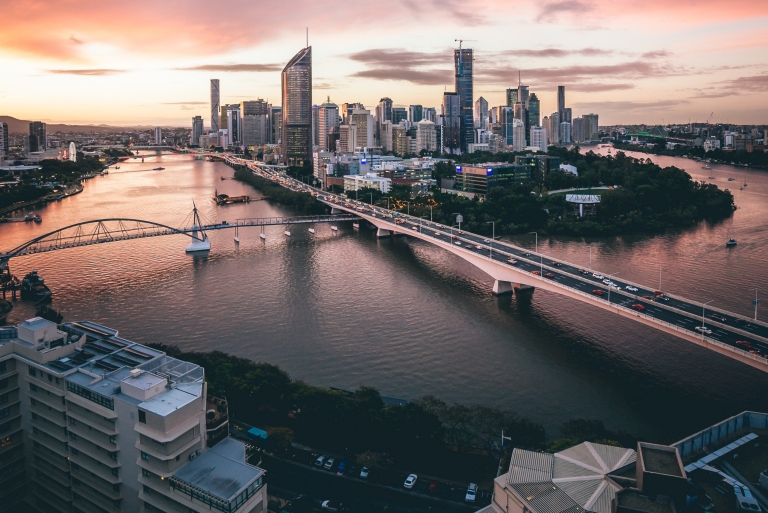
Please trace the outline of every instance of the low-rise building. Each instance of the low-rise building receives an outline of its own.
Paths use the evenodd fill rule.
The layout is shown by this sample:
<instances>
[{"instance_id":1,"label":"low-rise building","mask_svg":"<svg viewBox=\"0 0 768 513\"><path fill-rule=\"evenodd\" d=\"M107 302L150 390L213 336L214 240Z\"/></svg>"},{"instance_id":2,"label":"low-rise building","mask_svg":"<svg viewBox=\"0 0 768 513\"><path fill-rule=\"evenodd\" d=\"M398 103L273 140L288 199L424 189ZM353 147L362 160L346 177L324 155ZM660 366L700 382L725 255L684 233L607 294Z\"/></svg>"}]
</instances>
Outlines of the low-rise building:
<instances>
[{"instance_id":1,"label":"low-rise building","mask_svg":"<svg viewBox=\"0 0 768 513\"><path fill-rule=\"evenodd\" d=\"M390 192L392 180L384 177L379 177L374 174L367 174L363 175L356 174L344 176L344 191L353 191L368 188L378 189L382 193Z\"/></svg>"},{"instance_id":2,"label":"low-rise building","mask_svg":"<svg viewBox=\"0 0 768 513\"><path fill-rule=\"evenodd\" d=\"M528 182L531 178L531 172L529 167L515 164L503 163L482 163L484 164L456 165L455 188L461 191L485 197L493 187L505 187Z\"/></svg>"}]
</instances>

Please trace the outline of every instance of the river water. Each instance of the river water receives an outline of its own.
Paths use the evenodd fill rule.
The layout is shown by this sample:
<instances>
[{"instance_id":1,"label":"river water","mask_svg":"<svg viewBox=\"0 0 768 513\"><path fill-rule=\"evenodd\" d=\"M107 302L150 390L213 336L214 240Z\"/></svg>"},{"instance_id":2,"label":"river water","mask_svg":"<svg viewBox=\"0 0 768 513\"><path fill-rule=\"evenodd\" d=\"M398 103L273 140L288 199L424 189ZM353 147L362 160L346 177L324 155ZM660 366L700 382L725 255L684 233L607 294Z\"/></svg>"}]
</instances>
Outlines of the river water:
<instances>
[{"instance_id":1,"label":"river water","mask_svg":"<svg viewBox=\"0 0 768 513\"><path fill-rule=\"evenodd\" d=\"M122 336L143 343L160 342L191 350L219 350L280 366L294 377L316 385L353 389L363 384L378 388L384 396L412 399L431 394L450 402L502 406L543 424L552 438L562 422L574 418L599 418L611 429L627 429L654 440L671 441L745 409L768 411L768 375L678 339L556 294L536 290L529 305L491 295L492 279L465 262L429 244L403 237L377 240L373 232L342 227L337 235L326 225L318 225L314 236L304 227L293 227L290 239L280 227L268 227L266 243L258 237L259 228L242 229L238 248L230 230L211 233L212 250L206 259L185 255L186 237L168 236L72 249L14 259L10 265L17 276L37 268L55 294L54 306L69 320L92 320L119 329ZM657 285L661 268L662 289L750 316L754 287L768 295L768 173L719 165L714 183L735 189L737 207L731 231L739 246L727 251L728 222L664 235L592 239L540 238L539 249L554 256L587 265L592 246L592 267L634 281ZM233 175L229 166L181 156L157 156L142 163L132 161L86 183L84 193L38 209L44 222L0 224L0 249L7 250L45 232L85 220L113 217L139 218L179 227L195 203L209 221L295 214L265 201L218 207L209 200L216 190L231 195L259 195L251 187L219 177ZM678 165L700 180L710 175L698 162L670 157L650 157L662 165ZM19 301L7 320L14 323L34 315L33 306ZM534 248L531 235L512 238L518 243ZM749 185L741 192L738 187L745 177Z\"/></svg>"}]
</instances>

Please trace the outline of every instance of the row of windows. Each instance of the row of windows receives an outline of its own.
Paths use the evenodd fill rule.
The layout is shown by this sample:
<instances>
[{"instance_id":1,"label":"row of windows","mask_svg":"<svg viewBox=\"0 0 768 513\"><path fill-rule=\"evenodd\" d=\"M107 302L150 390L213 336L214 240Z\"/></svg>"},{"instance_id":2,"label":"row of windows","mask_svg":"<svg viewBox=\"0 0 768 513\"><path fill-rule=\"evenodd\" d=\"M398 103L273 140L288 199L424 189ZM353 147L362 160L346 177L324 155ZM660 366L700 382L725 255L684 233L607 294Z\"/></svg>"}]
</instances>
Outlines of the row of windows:
<instances>
[{"instance_id":1,"label":"row of windows","mask_svg":"<svg viewBox=\"0 0 768 513\"><path fill-rule=\"evenodd\" d=\"M262 478L257 479L245 490L233 500L230 502L217 499L208 494L199 492L195 487L189 486L175 479L171 479L171 487L183 493L192 499L200 501L214 509L228 513L234 512L249 500L262 486Z\"/></svg>"},{"instance_id":2,"label":"row of windows","mask_svg":"<svg viewBox=\"0 0 768 513\"><path fill-rule=\"evenodd\" d=\"M0 419L4 418L5 417L10 416L10 407L5 407L7 408L0 409Z\"/></svg>"},{"instance_id":3,"label":"row of windows","mask_svg":"<svg viewBox=\"0 0 768 513\"><path fill-rule=\"evenodd\" d=\"M67 389L71 392L103 406L111 410L114 410L114 400L110 398L103 396L85 388L81 387L75 383L67 382Z\"/></svg>"}]
</instances>

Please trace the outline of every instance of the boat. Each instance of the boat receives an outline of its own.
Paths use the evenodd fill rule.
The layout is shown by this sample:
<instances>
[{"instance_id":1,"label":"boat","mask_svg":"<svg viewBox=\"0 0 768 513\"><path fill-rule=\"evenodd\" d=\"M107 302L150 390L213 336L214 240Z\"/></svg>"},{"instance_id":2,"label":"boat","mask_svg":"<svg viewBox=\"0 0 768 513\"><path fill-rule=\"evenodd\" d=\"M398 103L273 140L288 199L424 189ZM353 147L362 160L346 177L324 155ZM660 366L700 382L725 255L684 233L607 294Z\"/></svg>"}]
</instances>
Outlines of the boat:
<instances>
[{"instance_id":1,"label":"boat","mask_svg":"<svg viewBox=\"0 0 768 513\"><path fill-rule=\"evenodd\" d=\"M266 240L266 236L263 232L262 234L261 232L260 237L261 238L264 240Z\"/></svg>"},{"instance_id":2,"label":"boat","mask_svg":"<svg viewBox=\"0 0 768 513\"><path fill-rule=\"evenodd\" d=\"M24 221L27 222L34 222L39 223L43 222L41 216L32 212L31 212L26 215L25 214Z\"/></svg>"},{"instance_id":3,"label":"boat","mask_svg":"<svg viewBox=\"0 0 768 513\"><path fill-rule=\"evenodd\" d=\"M728 235L729 239L726 243L726 247L733 247L737 245L737 241L733 238L731 236L731 232L733 221L733 215L732 215L729 222Z\"/></svg>"},{"instance_id":4,"label":"boat","mask_svg":"<svg viewBox=\"0 0 768 513\"><path fill-rule=\"evenodd\" d=\"M115 169L120 169L120 167L119 166L115 166Z\"/></svg>"},{"instance_id":5,"label":"boat","mask_svg":"<svg viewBox=\"0 0 768 513\"><path fill-rule=\"evenodd\" d=\"M728 181L733 181L736 180L732 177L728 177Z\"/></svg>"},{"instance_id":6,"label":"boat","mask_svg":"<svg viewBox=\"0 0 768 513\"><path fill-rule=\"evenodd\" d=\"M287 230L284 233L285 235L290 237L291 236L291 232Z\"/></svg>"},{"instance_id":7,"label":"boat","mask_svg":"<svg viewBox=\"0 0 768 513\"><path fill-rule=\"evenodd\" d=\"M33 300L38 303L40 302L49 301L52 299L52 292L44 282L44 281L38 274L37 270L33 270L22 279L21 286L21 298L24 299Z\"/></svg>"},{"instance_id":8,"label":"boat","mask_svg":"<svg viewBox=\"0 0 768 513\"><path fill-rule=\"evenodd\" d=\"M705 165L701 167L703 168L701 169L710 170L712 169L712 167L708 165Z\"/></svg>"},{"instance_id":9,"label":"boat","mask_svg":"<svg viewBox=\"0 0 768 513\"><path fill-rule=\"evenodd\" d=\"M309 230L308 231L313 234L315 234L315 229L313 228L309 228Z\"/></svg>"},{"instance_id":10,"label":"boat","mask_svg":"<svg viewBox=\"0 0 768 513\"><path fill-rule=\"evenodd\" d=\"M726 243L726 247L732 247L737 245L737 241L736 240L731 238Z\"/></svg>"},{"instance_id":11,"label":"boat","mask_svg":"<svg viewBox=\"0 0 768 513\"><path fill-rule=\"evenodd\" d=\"M713 180L716 178L714 176L709 176L708 178Z\"/></svg>"},{"instance_id":12,"label":"boat","mask_svg":"<svg viewBox=\"0 0 768 513\"><path fill-rule=\"evenodd\" d=\"M155 167L157 168L153 168L153 170L163 170L166 168L160 167Z\"/></svg>"},{"instance_id":13,"label":"boat","mask_svg":"<svg viewBox=\"0 0 768 513\"><path fill-rule=\"evenodd\" d=\"M338 231L338 227L336 226L331 226L331 230L335 232Z\"/></svg>"}]
</instances>

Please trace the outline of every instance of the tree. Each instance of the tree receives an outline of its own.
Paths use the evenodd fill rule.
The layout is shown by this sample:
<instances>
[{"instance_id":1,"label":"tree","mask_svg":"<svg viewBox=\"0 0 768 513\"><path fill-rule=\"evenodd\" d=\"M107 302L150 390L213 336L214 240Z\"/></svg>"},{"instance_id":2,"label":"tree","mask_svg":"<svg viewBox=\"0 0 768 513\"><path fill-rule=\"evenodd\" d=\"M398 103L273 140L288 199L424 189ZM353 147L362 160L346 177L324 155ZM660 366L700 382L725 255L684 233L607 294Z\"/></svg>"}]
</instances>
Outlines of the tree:
<instances>
[{"instance_id":1,"label":"tree","mask_svg":"<svg viewBox=\"0 0 768 513\"><path fill-rule=\"evenodd\" d=\"M291 447L291 441L292 443L294 433L291 429L283 427L275 427L267 430L267 449L273 453L279 454L287 452Z\"/></svg>"}]
</instances>

